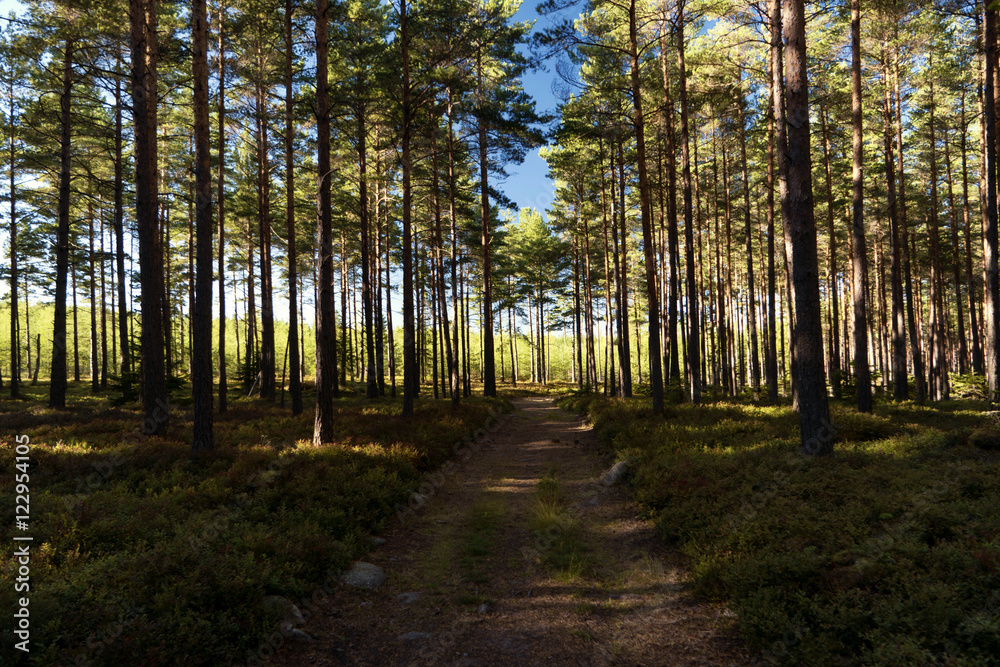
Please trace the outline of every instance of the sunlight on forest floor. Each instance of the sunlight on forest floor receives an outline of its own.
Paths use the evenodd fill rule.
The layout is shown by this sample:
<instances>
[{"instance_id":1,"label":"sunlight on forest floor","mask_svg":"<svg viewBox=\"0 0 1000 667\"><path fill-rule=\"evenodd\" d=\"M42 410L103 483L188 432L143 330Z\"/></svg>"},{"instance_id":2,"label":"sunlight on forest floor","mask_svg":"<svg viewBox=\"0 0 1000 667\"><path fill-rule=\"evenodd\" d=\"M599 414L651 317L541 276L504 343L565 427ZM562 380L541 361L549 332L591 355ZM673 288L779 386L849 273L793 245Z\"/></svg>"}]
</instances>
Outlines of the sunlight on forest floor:
<instances>
[{"instance_id":1,"label":"sunlight on forest floor","mask_svg":"<svg viewBox=\"0 0 1000 667\"><path fill-rule=\"evenodd\" d=\"M667 543L675 544L692 560L695 586L702 594L731 603L744 639L767 661L780 664L925 664L988 665L1000 654L1000 594L996 586L1000 561L1000 460L998 424L985 413L986 403L966 400L923 405L879 402L873 414L859 414L849 403L831 402L835 441L833 458L806 458L799 453L798 419L789 406L771 407L724 401L704 404L667 406L665 420L652 415L650 401L581 396L562 399L563 407L589 413L603 445L633 464L629 483Z\"/></svg>"},{"instance_id":2,"label":"sunlight on forest floor","mask_svg":"<svg viewBox=\"0 0 1000 667\"><path fill-rule=\"evenodd\" d=\"M344 398L336 403L336 445L312 447L313 410L292 417L289 409L251 399L232 400L227 414L215 416L216 450L192 459L190 412L179 399L165 434L147 437L140 431L141 415L138 404L114 405L114 391L91 396L89 382L71 383L67 409L47 409L47 385L27 386L25 401L0 400L0 449L13 451L15 434L30 436L32 660L37 664L76 664L77 659L103 664L134 664L138 655L148 664L228 664L275 627L278 611L261 606L264 595L303 596L369 548L369 535L406 504L427 473L454 456L456 446L506 408L504 400L465 399L457 410L446 401L419 400L416 416L407 422L399 417L401 400ZM14 608L13 527L4 526L0 558L0 607ZM14 469L9 459L0 473L0 506L14 508ZM17 664L10 642L0 648L0 664Z\"/></svg>"}]
</instances>

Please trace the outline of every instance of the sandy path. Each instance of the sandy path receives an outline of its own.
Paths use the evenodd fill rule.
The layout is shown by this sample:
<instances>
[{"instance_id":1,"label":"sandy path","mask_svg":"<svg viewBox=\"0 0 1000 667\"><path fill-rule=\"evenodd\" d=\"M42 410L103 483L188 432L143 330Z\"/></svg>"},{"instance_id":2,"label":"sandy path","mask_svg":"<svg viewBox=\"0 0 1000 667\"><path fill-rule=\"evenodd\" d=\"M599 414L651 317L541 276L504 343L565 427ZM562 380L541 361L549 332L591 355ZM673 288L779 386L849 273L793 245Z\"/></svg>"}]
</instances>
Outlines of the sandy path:
<instances>
[{"instance_id":1,"label":"sandy path","mask_svg":"<svg viewBox=\"0 0 1000 667\"><path fill-rule=\"evenodd\" d=\"M582 419L559 410L548 397L516 400L516 408L417 513L393 523L383 535L387 542L364 559L383 567L388 579L376 593L338 588L301 628L316 641L289 641L267 663L277 665L594 665L743 665L750 661L731 631L726 610L697 599L688 592L681 560L656 538L651 522L637 518L638 509L619 487L606 488L596 480L608 463L597 452L595 435ZM582 574L555 570L540 563L549 542L531 532L530 522L537 484L547 474L557 480L569 514L576 520L586 553Z\"/></svg>"}]
</instances>

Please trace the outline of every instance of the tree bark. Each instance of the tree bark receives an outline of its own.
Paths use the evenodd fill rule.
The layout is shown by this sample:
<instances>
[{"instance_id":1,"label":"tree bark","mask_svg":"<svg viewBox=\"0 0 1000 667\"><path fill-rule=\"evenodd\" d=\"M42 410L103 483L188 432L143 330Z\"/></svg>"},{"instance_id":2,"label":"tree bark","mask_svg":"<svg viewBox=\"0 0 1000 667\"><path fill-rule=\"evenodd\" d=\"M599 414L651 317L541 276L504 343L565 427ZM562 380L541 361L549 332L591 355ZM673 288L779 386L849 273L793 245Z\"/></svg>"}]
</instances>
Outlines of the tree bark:
<instances>
[{"instance_id":1,"label":"tree bark","mask_svg":"<svg viewBox=\"0 0 1000 667\"><path fill-rule=\"evenodd\" d=\"M896 195L895 170L891 131L892 113L890 101L890 85L887 59L883 64L883 77L885 84L885 92L883 98L883 149L887 187L887 203L890 232L891 257L890 268L891 275L893 396L895 400L904 400L909 398L906 344L906 326L904 309L903 284L901 272L901 260L900 235Z\"/></svg>"},{"instance_id":2,"label":"tree bark","mask_svg":"<svg viewBox=\"0 0 1000 667\"><path fill-rule=\"evenodd\" d=\"M804 0L784 0L785 36L788 45L785 54L787 113L787 144L782 183L782 210L792 241L791 266L794 288L795 311L793 372L796 376L799 398L800 423L803 453L809 455L831 455L833 443L825 381L819 290L816 232L813 209L805 30Z\"/></svg>"},{"instance_id":3,"label":"tree bark","mask_svg":"<svg viewBox=\"0 0 1000 667\"><path fill-rule=\"evenodd\" d=\"M69 267L70 195L71 163L71 98L74 79L73 64L74 41L67 38L64 49L62 87L60 97L60 168L57 210L57 229L55 245L56 265L56 275L51 376L49 399L49 407L65 407L67 386L66 311L66 296Z\"/></svg>"},{"instance_id":4,"label":"tree bark","mask_svg":"<svg viewBox=\"0 0 1000 667\"><path fill-rule=\"evenodd\" d=\"M740 144L743 179L743 192L745 223L745 238L746 250L748 317L751 377L751 385L755 399L760 395L760 366L756 311L756 295L754 282L752 228L750 209L750 194L749 173L746 148L746 99L741 95L738 103L740 132ZM739 69L739 79L742 83L742 67Z\"/></svg>"},{"instance_id":5,"label":"tree bark","mask_svg":"<svg viewBox=\"0 0 1000 667\"><path fill-rule=\"evenodd\" d=\"M10 302L11 306L10 321L11 380L10 385L10 395L12 399L20 398L20 359L21 353L20 344L18 286L17 213L17 194L15 178L16 166L15 117L14 79L12 75L8 82L9 88L10 119L9 124L9 193L10 215L9 233L10 237ZM118 146L120 147L120 131L117 136L119 140ZM121 110L117 105L115 110Z\"/></svg>"},{"instance_id":6,"label":"tree bark","mask_svg":"<svg viewBox=\"0 0 1000 667\"><path fill-rule=\"evenodd\" d=\"M483 275L483 366L482 371L483 375L484 397L496 397L496 391L492 305L493 300L492 289L492 276L490 244L491 240L488 182L487 129L484 114L484 96L481 47L476 56L477 78L477 93L479 97L480 115L477 121L479 151L481 238L483 263L482 267Z\"/></svg>"},{"instance_id":7,"label":"tree bark","mask_svg":"<svg viewBox=\"0 0 1000 667\"><path fill-rule=\"evenodd\" d=\"M827 196L827 218L829 233L829 288L831 304L831 313L830 374L833 386L834 397L840 399L842 394L841 365L839 331L839 311L837 277L837 243L835 231L834 196L832 180L830 143L826 109L821 107L820 116L824 146L824 160Z\"/></svg>"},{"instance_id":8,"label":"tree bark","mask_svg":"<svg viewBox=\"0 0 1000 667\"><path fill-rule=\"evenodd\" d=\"M868 349L866 289L868 281L867 253L863 212L864 204L863 181L863 127L861 81L860 0L851 0L852 72L852 128L853 132L852 207L852 226L854 261L852 289L854 324L856 402L859 412L871 412L873 405ZM803 59L804 55L804 38L803 34ZM803 68L803 86L805 85Z\"/></svg>"},{"instance_id":9,"label":"tree bark","mask_svg":"<svg viewBox=\"0 0 1000 667\"><path fill-rule=\"evenodd\" d=\"M646 161L644 120L643 116L638 53L636 19L636 0L630 0L629 9L629 21L631 76L637 156L638 180L640 195L640 214L642 228L648 314L649 375L654 413L661 414L664 406L660 336L660 309L656 286L657 267L654 252L654 242L652 228L650 197Z\"/></svg>"},{"instance_id":10,"label":"tree bark","mask_svg":"<svg viewBox=\"0 0 1000 667\"><path fill-rule=\"evenodd\" d=\"M132 59L132 103L134 124L136 196L136 217L140 267L141 299L142 398L145 413L144 432L148 435L162 432L169 423L169 409L166 383L164 323L163 308L166 300L163 278L163 250L158 232L157 105L157 64L158 58L156 0L130 0L130 28Z\"/></svg>"},{"instance_id":11,"label":"tree bark","mask_svg":"<svg viewBox=\"0 0 1000 667\"><path fill-rule=\"evenodd\" d=\"M909 332L913 372L915 380L915 400L919 405L924 402L926 395L926 385L920 337L914 306L913 284L911 272L910 249L907 215L902 133L902 100L900 90L899 55L897 46L894 79L896 114L896 143L899 156L898 175L899 190L898 194L899 214L899 222L903 255L903 281L906 300L907 320L907 328Z\"/></svg>"},{"instance_id":12,"label":"tree bark","mask_svg":"<svg viewBox=\"0 0 1000 667\"><path fill-rule=\"evenodd\" d=\"M968 182L967 141L966 135L968 128L965 112L965 91L963 87L961 94L961 121L960 144L963 199L963 220L965 251L965 264L969 310L969 326L971 337L971 359L973 373L984 374L984 364L979 324L977 315L975 282L972 264L971 215Z\"/></svg>"},{"instance_id":13,"label":"tree bark","mask_svg":"<svg viewBox=\"0 0 1000 667\"><path fill-rule=\"evenodd\" d=\"M313 441L316 446L333 441L333 400L337 387L336 346L333 295L333 239L331 199L330 132L328 77L328 0L317 0L315 30L317 97L318 171L317 217L318 221L317 246L319 257L317 296L316 363L316 382L317 398L314 425Z\"/></svg>"},{"instance_id":14,"label":"tree bark","mask_svg":"<svg viewBox=\"0 0 1000 667\"><path fill-rule=\"evenodd\" d=\"M218 14L218 29L217 33L219 90L218 91L218 145L217 196L218 262L219 298L218 303L219 313L218 368L218 380L219 414L227 413L227 396L228 392L226 350L226 310L225 287L225 158L226 140L225 136L226 96L224 24L226 12L224 3L220 3ZM238 345L238 326L237 329L236 327Z\"/></svg>"},{"instance_id":15,"label":"tree bark","mask_svg":"<svg viewBox=\"0 0 1000 667\"><path fill-rule=\"evenodd\" d=\"M701 400L700 355L698 341L700 336L699 327L700 296L697 292L695 265L692 186L689 145L687 85L685 64L684 11L685 0L679 0L676 26L678 61L679 91L679 101L681 113L682 183L683 192L686 256L687 302L687 316L689 329L687 351L688 376L690 381L689 396L691 401L696 404Z\"/></svg>"},{"instance_id":16,"label":"tree bark","mask_svg":"<svg viewBox=\"0 0 1000 667\"><path fill-rule=\"evenodd\" d=\"M669 291L667 311L667 346L666 383L680 386L682 382L679 363L679 344L677 328L679 292L679 244L677 224L676 173L676 157L674 129L674 103L671 95L666 36L667 6L663 3L664 23L660 33L661 65L664 95L663 113L664 117L667 161L667 189L666 204L668 257L669 269Z\"/></svg>"},{"instance_id":17,"label":"tree bark","mask_svg":"<svg viewBox=\"0 0 1000 667\"><path fill-rule=\"evenodd\" d=\"M191 323L192 337L192 390L194 417L192 451L197 452L214 449L213 422L212 320L213 246L209 101L208 84L208 38L206 0L192 0L193 111L195 152L195 208L197 243L197 275Z\"/></svg>"},{"instance_id":18,"label":"tree bark","mask_svg":"<svg viewBox=\"0 0 1000 667\"><path fill-rule=\"evenodd\" d=\"M276 371L272 284L270 191L271 183L267 118L269 114L263 83L258 83L257 96L257 114L258 132L257 136L258 184L258 230L260 245L259 262L261 295L261 342L259 352L260 396L272 402L275 398Z\"/></svg>"},{"instance_id":19,"label":"tree bark","mask_svg":"<svg viewBox=\"0 0 1000 667\"><path fill-rule=\"evenodd\" d=\"M284 70L285 78L285 192L289 303L289 324L288 351L290 371L289 384L292 414L297 415L303 413L301 366L298 327L300 315L298 309L298 276L295 219L294 142L295 136L294 115L293 65L292 17L293 9L292 0L286 0L285 5L284 30L285 46Z\"/></svg>"},{"instance_id":20,"label":"tree bark","mask_svg":"<svg viewBox=\"0 0 1000 667\"><path fill-rule=\"evenodd\" d=\"M402 210L403 308L403 394L402 417L407 418L412 417L414 412L414 400L418 387L414 323L414 297L411 217L412 213L411 172L411 127L412 119L408 21L406 0L400 0L400 42L402 69L402 97L401 101L402 123L401 151L402 171ZM486 230L488 209L482 223ZM484 183L482 196L486 199L486 187ZM487 246L484 237L484 253Z\"/></svg>"},{"instance_id":21,"label":"tree bark","mask_svg":"<svg viewBox=\"0 0 1000 667\"><path fill-rule=\"evenodd\" d=\"M997 10L989 8L989 3L984 3L985 53L985 74L984 78L985 92L985 126L984 171L986 175L986 211L983 241L985 283L984 288L985 356L986 377L991 396L991 403L996 402L1000 387L1000 278L997 255L998 249L997 172L997 127L995 100L997 96Z\"/></svg>"},{"instance_id":22,"label":"tree bark","mask_svg":"<svg viewBox=\"0 0 1000 667\"><path fill-rule=\"evenodd\" d=\"M933 58L931 53L928 63L928 74L930 99L928 132L930 136L930 208L927 212L931 267L931 349L930 380L931 398L936 401L945 400L949 397L948 369L945 339L946 333L943 291L943 280L940 256L940 239L938 213L938 205L937 166Z\"/></svg>"}]
</instances>

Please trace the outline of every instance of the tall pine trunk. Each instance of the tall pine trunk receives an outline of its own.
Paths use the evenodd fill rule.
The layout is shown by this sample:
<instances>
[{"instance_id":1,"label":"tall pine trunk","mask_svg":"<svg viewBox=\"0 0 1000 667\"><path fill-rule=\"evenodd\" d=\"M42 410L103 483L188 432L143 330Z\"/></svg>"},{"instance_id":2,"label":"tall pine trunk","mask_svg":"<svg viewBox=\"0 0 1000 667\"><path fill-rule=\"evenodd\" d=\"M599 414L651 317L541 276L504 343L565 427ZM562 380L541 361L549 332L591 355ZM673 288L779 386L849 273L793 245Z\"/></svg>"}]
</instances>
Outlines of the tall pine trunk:
<instances>
[{"instance_id":1,"label":"tall pine trunk","mask_svg":"<svg viewBox=\"0 0 1000 667\"><path fill-rule=\"evenodd\" d=\"M145 415L144 430L147 435L161 432L169 422L169 411L166 381L164 323L165 291L163 273L163 250L158 230L157 85L157 65L158 57L156 0L130 0L130 28L132 59L132 99L135 151L136 215L141 287L141 304L142 396Z\"/></svg>"},{"instance_id":2,"label":"tall pine trunk","mask_svg":"<svg viewBox=\"0 0 1000 667\"><path fill-rule=\"evenodd\" d=\"M12 399L20 398L20 333L19 326L17 230L17 194L15 178L16 145L15 138L15 113L14 80L13 75L9 81L10 126L9 147L9 186L10 222L9 226L10 252L10 346L11 362L10 395Z\"/></svg>"},{"instance_id":3,"label":"tall pine trunk","mask_svg":"<svg viewBox=\"0 0 1000 667\"><path fill-rule=\"evenodd\" d=\"M813 210L809 112L804 4L803 0L783 0L784 32L787 45L785 52L787 119L786 146L778 148L787 155L782 172L782 209L791 241L791 270L794 288L795 321L793 342L794 352L793 371L798 389L802 451L808 455L828 455L832 453L833 443L826 390L824 367L816 232Z\"/></svg>"},{"instance_id":4,"label":"tall pine trunk","mask_svg":"<svg viewBox=\"0 0 1000 667\"><path fill-rule=\"evenodd\" d=\"M689 383L689 395L691 402L698 404L701 399L700 350L698 342L700 338L699 323L700 296L697 291L695 264L693 206L692 183L689 144L687 85L685 58L684 11L685 0L679 0L676 26L678 62L679 90L679 99L681 119L682 179L685 233L686 259L688 341L686 349Z\"/></svg>"},{"instance_id":5,"label":"tall pine trunk","mask_svg":"<svg viewBox=\"0 0 1000 667\"><path fill-rule=\"evenodd\" d=\"M319 257L317 308L316 353L316 382L317 398L314 425L313 443L317 445L331 442L333 438L333 400L337 387L336 349L333 295L333 238L331 200L330 132L328 77L328 6L326 0L317 0L315 30L317 98L318 172L317 217L318 221L317 246Z\"/></svg>"},{"instance_id":6,"label":"tall pine trunk","mask_svg":"<svg viewBox=\"0 0 1000 667\"><path fill-rule=\"evenodd\" d=\"M656 289L656 264L655 259L645 147L645 133L641 94L636 19L636 0L630 0L629 17L631 80L638 169L638 182L640 194L640 214L642 227L647 298L648 316L649 375L654 413L661 413L663 409L663 390L660 336L660 320L659 301Z\"/></svg>"},{"instance_id":7,"label":"tall pine trunk","mask_svg":"<svg viewBox=\"0 0 1000 667\"><path fill-rule=\"evenodd\" d=\"M852 289L854 324L856 399L858 410L862 412L871 412L873 404L868 351L868 343L866 290L868 281L867 253L863 212L864 203L863 184L863 130L861 80L860 0L851 0L852 78L852 133L853 137L852 202L852 231L854 262ZM803 66L803 91L805 86L805 71ZM808 114L807 106L805 119L808 123ZM803 32L803 55L804 59L804 36Z\"/></svg>"},{"instance_id":8,"label":"tall pine trunk","mask_svg":"<svg viewBox=\"0 0 1000 667\"><path fill-rule=\"evenodd\" d=\"M298 310L298 276L295 219L294 141L295 137L293 76L292 63L293 59L292 18L293 7L292 0L286 0L285 5L284 30L285 48L284 70L285 78L285 192L289 303L289 326L288 351L290 372L289 381L292 415L302 414L304 408L302 399L300 345L298 330L300 314Z\"/></svg>"},{"instance_id":9,"label":"tall pine trunk","mask_svg":"<svg viewBox=\"0 0 1000 667\"><path fill-rule=\"evenodd\" d=\"M754 280L752 230L750 207L750 192L749 173L746 148L746 123L745 98L741 95L738 103L740 131L740 145L743 180L743 192L745 223L745 241L746 249L748 317L751 378L751 385L755 398L759 397L760 387L760 364L758 342L756 296ZM740 67L739 78L742 83L742 67Z\"/></svg>"},{"instance_id":10,"label":"tall pine trunk","mask_svg":"<svg viewBox=\"0 0 1000 667\"><path fill-rule=\"evenodd\" d=\"M890 102L890 85L887 58L883 63L883 78L886 85L882 103L883 127L883 149L887 187L887 203L890 232L891 259L890 266L891 281L892 339L893 395L895 400L906 400L909 396L907 365L905 307L904 302L901 260L900 235L896 194L896 184L891 125L892 121L892 110Z\"/></svg>"},{"instance_id":11,"label":"tall pine trunk","mask_svg":"<svg viewBox=\"0 0 1000 667\"><path fill-rule=\"evenodd\" d=\"M406 0L400 0L400 43L402 70L401 110L402 114L401 160L402 164L402 217L403 301L403 397L402 416L406 418L412 417L414 412L414 400L418 389L417 364L415 347L413 242L412 233L411 150L412 119L408 21ZM484 252L488 248L484 238ZM484 217L484 230L487 223Z\"/></svg>"},{"instance_id":12,"label":"tall pine trunk","mask_svg":"<svg viewBox=\"0 0 1000 667\"><path fill-rule=\"evenodd\" d=\"M214 449L213 425L212 316L213 246L209 101L208 84L208 38L206 0L192 0L193 111L195 152L195 198L197 273L191 322L192 340L192 390L194 417L192 450L196 452Z\"/></svg>"},{"instance_id":13,"label":"tall pine trunk","mask_svg":"<svg viewBox=\"0 0 1000 667\"><path fill-rule=\"evenodd\" d=\"M218 362L219 386L218 390L220 415L227 412L227 399L228 389L226 355L226 314L225 281L225 153L226 146L225 127L226 108L225 47L223 33L226 10L224 3L220 3L218 14L217 44L218 48L218 76L219 80L218 99L218 155L217 178L217 209L218 249L217 266L219 285L219 323ZM237 325L236 329L238 346L239 334Z\"/></svg>"},{"instance_id":14,"label":"tall pine trunk","mask_svg":"<svg viewBox=\"0 0 1000 667\"><path fill-rule=\"evenodd\" d=\"M67 39L64 49L62 87L60 97L60 167L57 212L57 231L55 243L56 269L52 357L49 407L66 407L67 367L66 297L69 266L69 250L71 154L71 99L74 76L73 67L73 56L74 44L71 39Z\"/></svg>"}]
</instances>

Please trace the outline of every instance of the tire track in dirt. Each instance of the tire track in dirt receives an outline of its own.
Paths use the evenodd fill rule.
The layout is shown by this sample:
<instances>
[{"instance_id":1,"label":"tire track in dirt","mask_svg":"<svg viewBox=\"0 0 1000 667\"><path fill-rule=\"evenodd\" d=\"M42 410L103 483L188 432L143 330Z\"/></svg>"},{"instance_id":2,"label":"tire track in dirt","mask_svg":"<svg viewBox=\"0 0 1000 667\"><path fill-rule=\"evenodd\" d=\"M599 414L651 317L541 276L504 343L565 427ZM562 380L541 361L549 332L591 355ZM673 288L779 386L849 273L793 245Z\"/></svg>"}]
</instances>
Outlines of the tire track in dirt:
<instances>
[{"instance_id":1,"label":"tire track in dirt","mask_svg":"<svg viewBox=\"0 0 1000 667\"><path fill-rule=\"evenodd\" d=\"M583 418L562 412L548 396L515 400L515 410L447 480L423 509L392 525L383 535L387 542L364 559L385 569L387 580L377 592L337 588L300 628L315 639L312 643L288 640L268 663L281 666L314 665L452 665L456 666L531 665L748 665L748 656L732 632L732 615L721 606L707 603L690 594L682 559L655 536L652 522L638 518L638 508L620 487L604 487L597 479L609 463L598 454L596 437ZM541 563L553 536L531 534L531 513L540 480L554 477L586 548L582 572L554 571Z\"/></svg>"}]
</instances>

